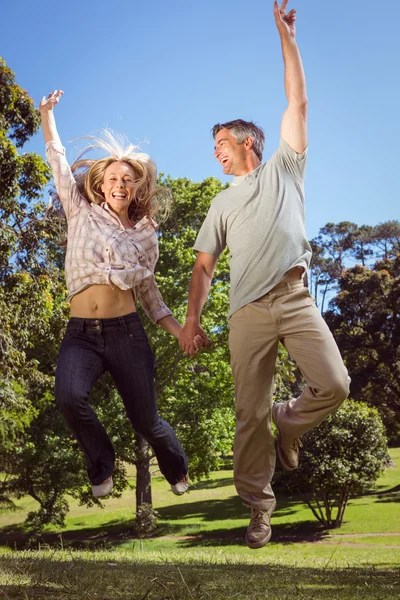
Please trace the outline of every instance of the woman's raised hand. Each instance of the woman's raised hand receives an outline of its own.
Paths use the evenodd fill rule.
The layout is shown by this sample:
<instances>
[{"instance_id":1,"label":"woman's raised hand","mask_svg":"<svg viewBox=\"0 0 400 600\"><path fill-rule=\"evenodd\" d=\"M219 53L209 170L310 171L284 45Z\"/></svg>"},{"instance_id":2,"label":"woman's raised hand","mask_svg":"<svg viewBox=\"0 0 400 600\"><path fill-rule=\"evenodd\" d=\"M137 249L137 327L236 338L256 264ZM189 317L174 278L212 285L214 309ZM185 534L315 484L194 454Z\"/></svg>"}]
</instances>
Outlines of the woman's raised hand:
<instances>
[{"instance_id":1,"label":"woman's raised hand","mask_svg":"<svg viewBox=\"0 0 400 600\"><path fill-rule=\"evenodd\" d=\"M54 108L58 103L61 97L64 93L62 90L54 90L54 91L50 93L47 97L47 99L44 95L42 99L41 99L39 107L40 111L46 111L53 110Z\"/></svg>"}]
</instances>

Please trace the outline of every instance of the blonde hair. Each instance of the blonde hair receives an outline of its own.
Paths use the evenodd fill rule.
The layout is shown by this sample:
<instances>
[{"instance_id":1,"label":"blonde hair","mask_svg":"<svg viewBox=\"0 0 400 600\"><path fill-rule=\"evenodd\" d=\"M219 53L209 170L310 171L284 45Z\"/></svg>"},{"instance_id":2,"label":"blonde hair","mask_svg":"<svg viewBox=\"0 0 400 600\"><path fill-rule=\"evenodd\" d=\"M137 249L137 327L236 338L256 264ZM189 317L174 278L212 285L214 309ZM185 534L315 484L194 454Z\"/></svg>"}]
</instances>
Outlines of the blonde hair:
<instances>
[{"instance_id":1,"label":"blonde hair","mask_svg":"<svg viewBox=\"0 0 400 600\"><path fill-rule=\"evenodd\" d=\"M101 188L104 181L104 174L108 166L115 162L122 162L128 164L133 170L136 176L135 183L136 187L134 197L128 209L128 216L133 221L137 221L146 216L153 218L157 216L158 222L163 221L168 217L170 210L172 195L170 190L163 186L157 188L157 168L150 156L140 151L140 147L132 144L124 137L106 129L101 131L103 137L85 136L91 142L79 155L71 167L80 193L85 197L88 202L93 202L99 205L105 201ZM89 152L94 150L104 152L108 155L104 158L94 159L82 158Z\"/></svg>"}]
</instances>

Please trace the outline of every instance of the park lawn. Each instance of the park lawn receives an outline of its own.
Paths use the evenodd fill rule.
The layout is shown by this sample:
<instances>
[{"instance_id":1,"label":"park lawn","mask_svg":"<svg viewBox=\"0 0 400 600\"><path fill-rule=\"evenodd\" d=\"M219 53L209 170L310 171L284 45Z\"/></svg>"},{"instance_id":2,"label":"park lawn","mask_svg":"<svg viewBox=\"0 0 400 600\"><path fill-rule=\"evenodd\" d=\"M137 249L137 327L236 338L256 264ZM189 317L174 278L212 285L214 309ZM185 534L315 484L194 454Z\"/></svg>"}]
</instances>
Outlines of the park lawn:
<instances>
[{"instance_id":1,"label":"park lawn","mask_svg":"<svg viewBox=\"0 0 400 600\"><path fill-rule=\"evenodd\" d=\"M19 509L16 513L0 513L0 542L3 546L0 563L0 600L72 600L207 599L334 600L390 600L400 596L400 527L399 500L400 448L390 452L397 467L386 470L375 492L352 500L347 510L343 527L336 531L322 532L306 505L296 498L278 498L278 506L273 518L273 537L266 547L254 552L244 545L243 534L248 521L248 509L243 506L234 489L230 470L212 473L209 480L194 485L190 493L180 498L173 496L166 482L160 477L153 477L153 500L160 514L158 531L152 538L138 540L133 536L134 490L128 490L119 498L109 498L104 503L105 510L97 507L87 509L72 502L66 528L61 532L50 528L40 541L36 539L30 551L13 551L14 545L26 544L27 538L22 523L27 511L35 508L35 503L28 498L18 499ZM48 545L52 546L50 551L36 550ZM73 549L86 546L86 550Z\"/></svg>"},{"instance_id":2,"label":"park lawn","mask_svg":"<svg viewBox=\"0 0 400 600\"><path fill-rule=\"evenodd\" d=\"M234 599L305 600L392 600L397 597L400 584L400 571L384 565L380 568L363 566L358 564L338 566L332 564L330 556L322 562L310 557L308 564L298 561L283 560L283 556L277 559L272 551L268 554L257 552L248 556L228 555L205 552L172 552L167 555L135 552L24 552L4 554L0 563L0 598L7 600L146 600Z\"/></svg>"},{"instance_id":3,"label":"park lawn","mask_svg":"<svg viewBox=\"0 0 400 600\"><path fill-rule=\"evenodd\" d=\"M159 526L154 536L141 542L147 550L160 552L191 548L224 548L224 552L249 552L243 541L243 534L249 520L249 509L244 507L233 486L231 471L219 471L211 474L209 479L193 485L190 492L179 498L173 495L163 477L153 477L152 485L154 505L159 513ZM278 506L272 519L273 537L267 547L283 545L286 549L296 542L296 547L310 545L324 557L330 551L318 544L320 539L341 545L341 551L346 554L344 543L357 543L380 547L385 556L385 546L400 546L398 537L368 537L368 534L400 533L400 519L398 483L400 479L400 448L389 451L396 467L387 469L379 480L376 491L351 500L346 510L344 523L339 530L323 531L307 506L298 498L278 497ZM110 498L104 501L104 509L99 507L88 508L79 506L72 498L64 531L47 527L43 536L44 542L85 547L118 548L124 551L139 545L132 530L134 513L134 490L126 490L120 498ZM26 540L26 534L23 522L28 511L35 508L35 500L25 497L17 501L19 508L17 512L0 512L0 545L22 547Z\"/></svg>"},{"instance_id":4,"label":"park lawn","mask_svg":"<svg viewBox=\"0 0 400 600\"><path fill-rule=\"evenodd\" d=\"M390 534L385 536L381 536L378 534L372 534L369 536L365 536L365 537L357 535L357 537L353 537L352 535L346 536L334 536L336 543L344 543L349 545L352 544L376 546L383 546L394 549L400 552L400 535ZM399 562L400 564L400 557Z\"/></svg>"}]
</instances>

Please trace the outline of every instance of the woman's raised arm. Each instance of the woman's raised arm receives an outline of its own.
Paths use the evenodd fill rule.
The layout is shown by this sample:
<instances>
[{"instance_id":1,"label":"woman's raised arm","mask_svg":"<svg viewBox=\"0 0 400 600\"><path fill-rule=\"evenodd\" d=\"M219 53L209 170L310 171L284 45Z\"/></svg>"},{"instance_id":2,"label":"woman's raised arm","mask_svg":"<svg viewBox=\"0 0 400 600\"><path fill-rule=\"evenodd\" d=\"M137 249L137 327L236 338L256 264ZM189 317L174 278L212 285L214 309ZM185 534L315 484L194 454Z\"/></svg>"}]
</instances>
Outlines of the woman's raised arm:
<instances>
[{"instance_id":1,"label":"woman's raised arm","mask_svg":"<svg viewBox=\"0 0 400 600\"><path fill-rule=\"evenodd\" d=\"M67 219L71 218L80 208L83 197L80 194L75 180L65 156L65 152L58 134L54 114L54 108L58 103L64 91L59 90L55 90L46 97L43 97L40 103L40 109L43 132L46 145L46 157L51 167L55 186L59 199L63 206Z\"/></svg>"},{"instance_id":2,"label":"woman's raised arm","mask_svg":"<svg viewBox=\"0 0 400 600\"><path fill-rule=\"evenodd\" d=\"M41 115L42 126L45 142L46 143L53 141L61 145L61 141L57 131L54 113L54 108L58 103L64 92L61 90L55 90L49 94L47 98L43 95L39 108Z\"/></svg>"}]
</instances>

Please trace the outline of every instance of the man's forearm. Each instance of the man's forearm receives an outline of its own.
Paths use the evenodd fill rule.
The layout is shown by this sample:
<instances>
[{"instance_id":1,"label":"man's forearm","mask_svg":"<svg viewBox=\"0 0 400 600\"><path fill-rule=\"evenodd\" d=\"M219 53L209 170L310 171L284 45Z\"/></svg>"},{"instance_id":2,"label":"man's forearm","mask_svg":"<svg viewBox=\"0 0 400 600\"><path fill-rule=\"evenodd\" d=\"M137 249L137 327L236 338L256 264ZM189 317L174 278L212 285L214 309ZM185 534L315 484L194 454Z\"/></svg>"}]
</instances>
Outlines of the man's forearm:
<instances>
[{"instance_id":1,"label":"man's forearm","mask_svg":"<svg viewBox=\"0 0 400 600\"><path fill-rule=\"evenodd\" d=\"M294 103L302 105L307 103L306 83L304 70L300 54L295 37L289 36L281 36L282 50L285 69L284 81L286 94L289 104Z\"/></svg>"},{"instance_id":2,"label":"man's forearm","mask_svg":"<svg viewBox=\"0 0 400 600\"><path fill-rule=\"evenodd\" d=\"M194 268L189 288L188 307L186 320L200 323L201 312L206 301L210 290L212 279L212 274L211 276L201 267L196 267Z\"/></svg>"}]
</instances>

